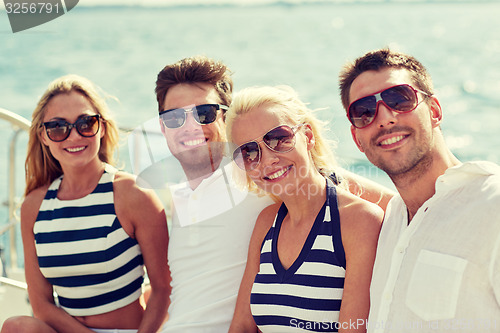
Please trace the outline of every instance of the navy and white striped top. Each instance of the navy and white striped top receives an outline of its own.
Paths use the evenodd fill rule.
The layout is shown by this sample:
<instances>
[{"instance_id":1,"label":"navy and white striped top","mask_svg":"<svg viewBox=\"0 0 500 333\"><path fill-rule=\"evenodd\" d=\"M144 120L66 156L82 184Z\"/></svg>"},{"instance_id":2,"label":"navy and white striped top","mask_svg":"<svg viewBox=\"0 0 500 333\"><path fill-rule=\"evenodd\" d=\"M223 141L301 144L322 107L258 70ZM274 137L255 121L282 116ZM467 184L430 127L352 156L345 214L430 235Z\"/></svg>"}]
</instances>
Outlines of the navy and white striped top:
<instances>
[{"instance_id":1,"label":"navy and white striped top","mask_svg":"<svg viewBox=\"0 0 500 333\"><path fill-rule=\"evenodd\" d=\"M72 316L85 316L109 312L127 305L139 298L144 277L143 259L139 245L135 239L130 238L121 226L115 212L113 190L113 180L117 170L108 164L95 190L85 197L73 200L58 200L57 194L63 175L51 184L41 205L34 227L35 243L40 269L45 278L54 286L61 307Z\"/></svg>"},{"instance_id":2,"label":"navy and white striped top","mask_svg":"<svg viewBox=\"0 0 500 333\"><path fill-rule=\"evenodd\" d=\"M340 309L344 283L346 262L341 238L338 208L335 187L328 180L327 189L327 198L314 223L302 249L296 261L286 271L282 265L278 256L277 247L277 242L282 222L287 213L287 207L282 203L273 225L266 235L261 249L260 268L253 285L251 295L251 310L255 321L261 332L294 332L301 331L328 332L337 332L337 324Z\"/></svg>"}]
</instances>

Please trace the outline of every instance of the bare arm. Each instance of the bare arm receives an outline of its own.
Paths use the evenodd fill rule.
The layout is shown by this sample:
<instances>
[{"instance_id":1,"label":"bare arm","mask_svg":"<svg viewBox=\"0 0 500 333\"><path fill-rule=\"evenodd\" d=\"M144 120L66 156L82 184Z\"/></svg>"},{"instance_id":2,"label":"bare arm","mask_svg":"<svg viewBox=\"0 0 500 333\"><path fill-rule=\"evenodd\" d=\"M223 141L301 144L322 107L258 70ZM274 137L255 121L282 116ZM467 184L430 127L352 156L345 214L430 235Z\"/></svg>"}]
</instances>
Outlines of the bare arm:
<instances>
[{"instance_id":1,"label":"bare arm","mask_svg":"<svg viewBox=\"0 0 500 333\"><path fill-rule=\"evenodd\" d=\"M69 314L55 305L53 294L53 286L45 279L40 270L35 246L35 242L33 229L39 210L41 204L44 198L47 189L46 187L37 189L28 194L23 203L21 209L21 230L23 243L26 281L28 285L28 292L31 306L35 317L41 320L60 333L68 332L83 333L88 333L92 332Z\"/></svg>"},{"instance_id":2,"label":"bare arm","mask_svg":"<svg viewBox=\"0 0 500 333\"><path fill-rule=\"evenodd\" d=\"M369 179L346 170L341 168L341 175L348 180L349 186L349 191L355 195L359 195L360 197L381 207L385 211L387 205L390 200L396 193L395 191L373 181Z\"/></svg>"},{"instance_id":3,"label":"bare arm","mask_svg":"<svg viewBox=\"0 0 500 333\"><path fill-rule=\"evenodd\" d=\"M257 219L250 242L246 267L239 291L234 316L228 333L252 333L259 332L252 315L250 307L250 300L252 285L259 270L260 262L261 246L264 239L273 222L280 205L276 203L266 208L262 211Z\"/></svg>"},{"instance_id":4,"label":"bare arm","mask_svg":"<svg viewBox=\"0 0 500 333\"><path fill-rule=\"evenodd\" d=\"M131 229L127 230L135 237L139 244L144 260L151 286L151 291L138 332L157 332L166 318L170 293L170 273L167 261L168 235L167 222L163 206L153 191L140 188L136 185L135 180L129 175L119 173L115 182L115 204L117 211L117 215L124 225Z\"/></svg>"},{"instance_id":5,"label":"bare arm","mask_svg":"<svg viewBox=\"0 0 500 333\"><path fill-rule=\"evenodd\" d=\"M366 332L366 323L368 316L370 304L369 291L379 232L383 216L383 211L379 207L361 200L349 194L339 195L339 200L342 240L346 256L346 272L342 302L339 319L340 327L339 332ZM345 193L343 190L338 193Z\"/></svg>"}]
</instances>

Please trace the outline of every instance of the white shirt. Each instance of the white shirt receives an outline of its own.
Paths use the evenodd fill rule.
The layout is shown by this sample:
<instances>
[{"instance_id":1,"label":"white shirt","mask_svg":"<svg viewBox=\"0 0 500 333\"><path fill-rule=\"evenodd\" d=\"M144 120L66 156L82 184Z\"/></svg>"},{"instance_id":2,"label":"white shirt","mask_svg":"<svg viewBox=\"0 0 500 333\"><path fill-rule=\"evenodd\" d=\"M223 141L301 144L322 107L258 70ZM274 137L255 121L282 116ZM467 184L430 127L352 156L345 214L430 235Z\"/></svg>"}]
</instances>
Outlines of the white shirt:
<instances>
[{"instance_id":1,"label":"white shirt","mask_svg":"<svg viewBox=\"0 0 500 333\"><path fill-rule=\"evenodd\" d=\"M234 183L232 174L234 165L223 159L224 168L218 170L204 181L193 191L187 183L172 187L173 219L169 243L168 258L172 279L171 303L169 309L169 318L163 328L163 333L216 333L227 332L233 315L237 294L246 263L249 242L258 214L273 201L268 197L258 197L254 194L243 191Z\"/></svg>"},{"instance_id":2,"label":"white shirt","mask_svg":"<svg viewBox=\"0 0 500 333\"><path fill-rule=\"evenodd\" d=\"M248 192L239 188L234 182L233 176L234 166L227 159L223 159L222 164L224 168L218 168L212 175L201 182L196 189L192 190L187 181L179 184L171 185L170 190L172 194L172 205L175 212L175 216L182 227L201 222L208 219L218 216L240 204L248 196Z\"/></svg>"},{"instance_id":3,"label":"white shirt","mask_svg":"<svg viewBox=\"0 0 500 333\"><path fill-rule=\"evenodd\" d=\"M401 197L397 196L390 201L380 234L371 287L371 306L368 324L368 332L378 333L383 332L500 332L500 167L490 162L469 162L449 169L436 180L436 194L425 202L408 225L407 209Z\"/></svg>"}]
</instances>

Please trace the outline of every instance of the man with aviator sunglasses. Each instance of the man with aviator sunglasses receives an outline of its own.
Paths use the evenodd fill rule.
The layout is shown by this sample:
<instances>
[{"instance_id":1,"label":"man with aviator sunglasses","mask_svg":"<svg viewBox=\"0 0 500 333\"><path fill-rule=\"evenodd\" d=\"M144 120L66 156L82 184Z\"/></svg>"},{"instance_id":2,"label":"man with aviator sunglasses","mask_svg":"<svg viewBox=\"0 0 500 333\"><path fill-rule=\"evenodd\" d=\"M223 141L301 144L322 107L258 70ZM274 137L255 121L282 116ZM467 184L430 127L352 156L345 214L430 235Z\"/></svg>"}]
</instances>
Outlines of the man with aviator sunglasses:
<instances>
[{"instance_id":1,"label":"man with aviator sunglasses","mask_svg":"<svg viewBox=\"0 0 500 333\"><path fill-rule=\"evenodd\" d=\"M369 332L404 332L414 330L420 332L452 331L469 332L498 332L500 313L500 222L497 214L500 201L500 168L491 162L475 162L461 163L446 146L441 129L442 111L437 97L433 95L432 81L424 66L412 56L383 49L370 52L345 66L340 75L341 99L351 125L352 136L357 146L373 164L387 173L400 193L389 202L379 239L371 286L371 308L367 327Z\"/></svg>"},{"instance_id":2,"label":"man with aviator sunglasses","mask_svg":"<svg viewBox=\"0 0 500 333\"><path fill-rule=\"evenodd\" d=\"M160 128L166 140L169 151L175 159L167 158L143 171L138 177L139 184L147 184L160 190L169 188L172 215L169 242L168 259L172 289L169 308L169 317L161 332L207 332L212 333L227 332L232 318L238 290L245 265L248 246L254 223L260 211L273 202L269 197L261 197L239 189L233 181L231 160L223 155L228 151L225 132L224 114L232 100L233 83L230 72L226 65L203 56L193 56L165 66L158 74L156 86ZM180 181L174 177L176 167L182 170L184 179Z\"/></svg>"}]
</instances>

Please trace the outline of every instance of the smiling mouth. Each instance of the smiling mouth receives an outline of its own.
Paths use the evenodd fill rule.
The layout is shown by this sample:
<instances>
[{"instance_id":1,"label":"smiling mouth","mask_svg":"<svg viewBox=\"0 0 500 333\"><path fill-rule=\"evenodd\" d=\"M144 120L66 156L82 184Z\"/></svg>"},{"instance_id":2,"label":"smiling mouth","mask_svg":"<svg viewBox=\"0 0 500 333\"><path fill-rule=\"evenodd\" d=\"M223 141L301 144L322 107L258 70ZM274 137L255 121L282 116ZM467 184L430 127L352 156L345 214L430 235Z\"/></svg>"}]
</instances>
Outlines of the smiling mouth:
<instances>
[{"instance_id":1,"label":"smiling mouth","mask_svg":"<svg viewBox=\"0 0 500 333\"><path fill-rule=\"evenodd\" d=\"M182 144L189 147L196 146L203 144L207 141L205 138L201 138L199 139L195 139L183 141Z\"/></svg>"},{"instance_id":2,"label":"smiling mouth","mask_svg":"<svg viewBox=\"0 0 500 333\"><path fill-rule=\"evenodd\" d=\"M403 139L407 137L404 135L398 135L400 136L395 136L384 140L379 143L380 146L386 146L394 144L403 140Z\"/></svg>"},{"instance_id":3,"label":"smiling mouth","mask_svg":"<svg viewBox=\"0 0 500 333\"><path fill-rule=\"evenodd\" d=\"M291 166L288 167L283 169L281 169L279 170L274 173L269 175L263 178L270 180L274 180L282 176L286 173L291 169Z\"/></svg>"},{"instance_id":4,"label":"smiling mouth","mask_svg":"<svg viewBox=\"0 0 500 333\"><path fill-rule=\"evenodd\" d=\"M83 147L67 148L64 149L67 151L73 153L82 151L87 148L84 145Z\"/></svg>"}]
</instances>

